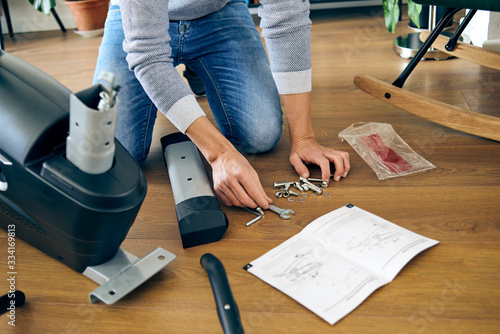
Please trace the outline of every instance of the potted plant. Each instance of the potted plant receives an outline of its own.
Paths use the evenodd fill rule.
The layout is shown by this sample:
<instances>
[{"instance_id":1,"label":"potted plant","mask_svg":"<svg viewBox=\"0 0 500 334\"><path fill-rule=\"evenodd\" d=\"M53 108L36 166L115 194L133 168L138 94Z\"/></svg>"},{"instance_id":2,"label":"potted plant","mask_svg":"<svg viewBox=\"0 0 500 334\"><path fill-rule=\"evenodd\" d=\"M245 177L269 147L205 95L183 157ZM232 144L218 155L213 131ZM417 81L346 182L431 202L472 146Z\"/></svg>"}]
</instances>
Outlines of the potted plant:
<instances>
[{"instance_id":1,"label":"potted plant","mask_svg":"<svg viewBox=\"0 0 500 334\"><path fill-rule=\"evenodd\" d=\"M400 16L400 8L398 2L400 0L383 0L382 2L384 13L385 20L385 24L388 30L394 34L396 25L399 20ZM408 15L411 21L413 21L418 28L420 28L420 20L419 16L422 9L422 5L416 3L411 0L408 0Z\"/></svg>"},{"instance_id":2,"label":"potted plant","mask_svg":"<svg viewBox=\"0 0 500 334\"><path fill-rule=\"evenodd\" d=\"M30 3L39 11L44 13L45 14L49 14L52 8L56 6L56 4L55 0L29 0Z\"/></svg>"},{"instance_id":3,"label":"potted plant","mask_svg":"<svg viewBox=\"0 0 500 334\"><path fill-rule=\"evenodd\" d=\"M109 6L109 0L66 0L64 2L71 12L77 28L76 32L86 37L94 36L102 32L106 18ZM49 14L56 5L56 0L28 0L37 10L46 14Z\"/></svg>"},{"instance_id":4,"label":"potted plant","mask_svg":"<svg viewBox=\"0 0 500 334\"><path fill-rule=\"evenodd\" d=\"M93 31L103 29L109 6L109 0L66 0L64 2L72 13L78 32L84 32ZM52 0L44 0L47 1L54 1Z\"/></svg>"}]
</instances>

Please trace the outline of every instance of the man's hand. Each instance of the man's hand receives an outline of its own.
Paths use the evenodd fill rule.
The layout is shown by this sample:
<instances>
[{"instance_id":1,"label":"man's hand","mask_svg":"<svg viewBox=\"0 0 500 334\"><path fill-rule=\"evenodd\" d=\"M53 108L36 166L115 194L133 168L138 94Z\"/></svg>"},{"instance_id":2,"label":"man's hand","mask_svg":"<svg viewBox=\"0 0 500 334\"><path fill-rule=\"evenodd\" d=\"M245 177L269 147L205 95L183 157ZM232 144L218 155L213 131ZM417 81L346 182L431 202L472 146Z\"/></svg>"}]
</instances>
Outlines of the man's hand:
<instances>
[{"instance_id":1,"label":"man's hand","mask_svg":"<svg viewBox=\"0 0 500 334\"><path fill-rule=\"evenodd\" d=\"M339 181L341 177L346 177L350 169L349 156L347 152L338 151L319 145L315 139L311 119L311 92L306 93L294 94L281 96L285 106L289 128L291 146L290 161L299 175L303 177L309 177L309 172L304 163L311 163L320 166L322 174L322 179L326 181L330 179L330 162L335 163L335 169L334 180Z\"/></svg>"},{"instance_id":2,"label":"man's hand","mask_svg":"<svg viewBox=\"0 0 500 334\"><path fill-rule=\"evenodd\" d=\"M224 203L229 206L233 205L243 207L249 207L254 208L258 206L267 209L272 201L266 194L261 184L258 176L256 172L247 160L240 153L235 150L222 153L211 163L213 173L214 189Z\"/></svg>"},{"instance_id":3,"label":"man's hand","mask_svg":"<svg viewBox=\"0 0 500 334\"><path fill-rule=\"evenodd\" d=\"M212 176L214 183L214 190L224 203L229 206L233 205L237 206L254 208L259 206L266 210L272 201L266 194L261 184L258 176L256 172L245 157L238 152L234 147L211 123L207 118L203 116L195 120L189 127L186 132L188 136L198 148L212 167Z\"/></svg>"},{"instance_id":4,"label":"man's hand","mask_svg":"<svg viewBox=\"0 0 500 334\"><path fill-rule=\"evenodd\" d=\"M335 181L339 181L341 177L346 177L350 169L349 155L347 152L339 151L319 145L315 139L303 139L292 144L290 156L290 162L294 167L298 174L303 177L309 177L310 173L305 164L317 164L321 169L321 176L322 180L329 180L331 175L330 166L330 162L333 162L335 166L335 172L333 177Z\"/></svg>"}]
</instances>

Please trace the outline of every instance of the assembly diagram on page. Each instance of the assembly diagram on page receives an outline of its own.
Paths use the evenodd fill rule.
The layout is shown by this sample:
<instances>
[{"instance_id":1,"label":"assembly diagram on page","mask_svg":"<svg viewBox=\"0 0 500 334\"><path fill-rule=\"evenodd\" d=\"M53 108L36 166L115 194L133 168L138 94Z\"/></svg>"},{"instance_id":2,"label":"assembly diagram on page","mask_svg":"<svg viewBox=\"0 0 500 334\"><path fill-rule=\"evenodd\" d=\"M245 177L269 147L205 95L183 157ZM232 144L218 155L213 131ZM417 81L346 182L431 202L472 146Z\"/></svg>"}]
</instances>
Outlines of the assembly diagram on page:
<instances>
[{"instance_id":1,"label":"assembly diagram on page","mask_svg":"<svg viewBox=\"0 0 500 334\"><path fill-rule=\"evenodd\" d=\"M335 323L358 306L376 289L392 281L400 270L417 254L439 242L419 235L352 205L348 205L331 212L313 221L299 233L254 261L250 262L244 269L293 298L331 324Z\"/></svg>"}]
</instances>

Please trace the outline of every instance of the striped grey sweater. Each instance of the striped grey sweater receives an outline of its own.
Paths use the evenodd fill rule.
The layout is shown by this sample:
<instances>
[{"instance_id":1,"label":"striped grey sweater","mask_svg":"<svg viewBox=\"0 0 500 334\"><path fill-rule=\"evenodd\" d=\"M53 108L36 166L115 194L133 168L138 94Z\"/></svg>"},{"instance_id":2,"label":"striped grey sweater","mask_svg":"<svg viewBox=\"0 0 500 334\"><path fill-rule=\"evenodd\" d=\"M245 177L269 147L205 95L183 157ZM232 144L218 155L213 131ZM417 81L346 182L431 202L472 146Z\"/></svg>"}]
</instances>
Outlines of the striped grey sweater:
<instances>
[{"instance_id":1,"label":"striped grey sweater","mask_svg":"<svg viewBox=\"0 0 500 334\"><path fill-rule=\"evenodd\" d=\"M181 132L185 132L191 123L204 114L187 85L172 64L167 21L172 20L191 20L207 15L223 8L229 0L119 0L125 35L124 47L129 65L153 102ZM280 94L291 94L311 91L310 21L308 0L262 0L258 12L261 19L262 36L265 40L269 55L272 72Z\"/></svg>"}]
</instances>

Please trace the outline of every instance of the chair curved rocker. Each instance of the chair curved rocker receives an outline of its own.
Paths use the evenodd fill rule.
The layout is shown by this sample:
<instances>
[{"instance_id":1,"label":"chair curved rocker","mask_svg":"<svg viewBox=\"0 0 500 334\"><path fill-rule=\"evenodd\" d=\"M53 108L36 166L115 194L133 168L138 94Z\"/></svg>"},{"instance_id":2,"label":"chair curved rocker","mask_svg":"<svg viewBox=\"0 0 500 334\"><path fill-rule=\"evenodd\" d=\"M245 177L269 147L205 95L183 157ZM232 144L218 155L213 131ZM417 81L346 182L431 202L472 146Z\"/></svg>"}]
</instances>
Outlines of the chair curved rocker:
<instances>
[{"instance_id":1,"label":"chair curved rocker","mask_svg":"<svg viewBox=\"0 0 500 334\"><path fill-rule=\"evenodd\" d=\"M447 104L406 90L402 88L405 81L428 50L432 46L441 51L462 59L495 69L500 70L500 53L469 45L458 41L461 34L477 10L500 11L500 0L413 0L421 4L451 7L439 22L432 32L422 32L420 36L423 44L419 50L398 78L391 84L367 75L359 75L354 78L354 82L357 87L369 94L392 105L428 120L460 131L500 142L500 118L475 112ZM456 13L462 9L471 9L453 35L449 38L439 35Z\"/></svg>"}]
</instances>

